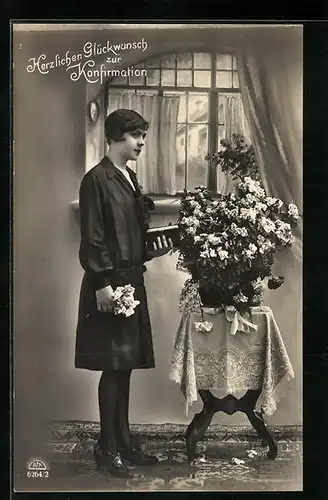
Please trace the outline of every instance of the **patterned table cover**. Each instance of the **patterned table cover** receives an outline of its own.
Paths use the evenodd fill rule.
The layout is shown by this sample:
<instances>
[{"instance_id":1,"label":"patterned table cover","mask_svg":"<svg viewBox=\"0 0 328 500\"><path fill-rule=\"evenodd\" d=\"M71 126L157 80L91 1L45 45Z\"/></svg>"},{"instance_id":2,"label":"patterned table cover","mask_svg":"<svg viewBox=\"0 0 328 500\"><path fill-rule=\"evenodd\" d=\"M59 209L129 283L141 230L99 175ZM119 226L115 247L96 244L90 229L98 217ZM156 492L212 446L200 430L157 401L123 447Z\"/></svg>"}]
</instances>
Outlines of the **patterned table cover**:
<instances>
[{"instance_id":1,"label":"patterned table cover","mask_svg":"<svg viewBox=\"0 0 328 500\"><path fill-rule=\"evenodd\" d=\"M224 310L204 309L202 317L201 312L196 310L182 314L171 359L171 367L169 378L179 384L186 400L186 411L188 415L188 407L198 399L197 389L223 389L227 394L262 388L262 392L257 402L256 408L263 414L271 415L276 411L278 395L278 388L284 380L294 378L294 372L280 332L271 309L267 306L253 307L248 321L232 308ZM197 322L206 321L213 325L211 331L200 331Z\"/></svg>"}]
</instances>

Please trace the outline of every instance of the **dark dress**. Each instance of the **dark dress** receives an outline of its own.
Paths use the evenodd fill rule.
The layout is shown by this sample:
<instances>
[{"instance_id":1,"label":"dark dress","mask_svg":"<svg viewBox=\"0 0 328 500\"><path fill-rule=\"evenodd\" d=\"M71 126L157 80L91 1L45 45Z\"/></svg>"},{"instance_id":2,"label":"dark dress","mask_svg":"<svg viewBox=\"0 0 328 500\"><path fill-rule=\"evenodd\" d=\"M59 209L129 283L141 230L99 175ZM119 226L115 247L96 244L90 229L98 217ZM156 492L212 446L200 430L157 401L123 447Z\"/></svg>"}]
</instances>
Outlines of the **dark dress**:
<instances>
[{"instance_id":1,"label":"dark dress","mask_svg":"<svg viewBox=\"0 0 328 500\"><path fill-rule=\"evenodd\" d=\"M82 180L79 195L81 238L79 257L81 265L85 271L81 285L76 336L75 367L92 370L151 368L155 366L151 328L144 282L145 261L150 260L146 247L146 231L149 226L149 207L150 199L142 195L134 172L128 168L135 191L124 176L112 163L106 155L100 163L87 172ZM120 285L132 284L135 288L135 298L140 301L133 315L128 318L98 311L96 301L96 290L104 287L110 284L114 289Z\"/></svg>"}]
</instances>

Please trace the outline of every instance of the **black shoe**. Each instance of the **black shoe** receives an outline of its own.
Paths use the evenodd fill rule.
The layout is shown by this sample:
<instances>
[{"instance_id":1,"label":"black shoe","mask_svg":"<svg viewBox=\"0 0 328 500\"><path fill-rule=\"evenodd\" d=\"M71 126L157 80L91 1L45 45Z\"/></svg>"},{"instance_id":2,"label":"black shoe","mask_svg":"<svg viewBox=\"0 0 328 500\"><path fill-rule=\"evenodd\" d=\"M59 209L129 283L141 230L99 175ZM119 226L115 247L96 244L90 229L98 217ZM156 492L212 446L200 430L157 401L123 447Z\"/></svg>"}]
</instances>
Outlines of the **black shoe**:
<instances>
[{"instance_id":1,"label":"black shoe","mask_svg":"<svg viewBox=\"0 0 328 500\"><path fill-rule=\"evenodd\" d=\"M94 456L96 463L98 469L102 472L108 473L113 476L121 478L129 478L133 477L133 473L128 469L124 463L123 463L119 453L115 454L111 453L104 453L97 444L94 451Z\"/></svg>"},{"instance_id":2,"label":"black shoe","mask_svg":"<svg viewBox=\"0 0 328 500\"><path fill-rule=\"evenodd\" d=\"M130 463L130 464L137 465L155 465L159 462L158 461L157 457L153 455L145 454L140 448L136 447L132 448L128 448L122 449L120 453L123 459Z\"/></svg>"}]
</instances>

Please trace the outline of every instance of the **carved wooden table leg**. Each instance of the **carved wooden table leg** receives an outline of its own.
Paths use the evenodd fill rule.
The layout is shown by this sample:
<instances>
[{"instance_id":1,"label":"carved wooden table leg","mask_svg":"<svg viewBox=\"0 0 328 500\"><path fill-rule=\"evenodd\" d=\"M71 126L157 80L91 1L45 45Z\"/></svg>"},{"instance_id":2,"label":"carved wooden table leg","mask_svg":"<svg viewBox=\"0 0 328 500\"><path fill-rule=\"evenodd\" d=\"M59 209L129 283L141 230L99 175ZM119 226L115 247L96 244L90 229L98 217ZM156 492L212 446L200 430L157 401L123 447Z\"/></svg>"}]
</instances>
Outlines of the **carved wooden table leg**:
<instances>
[{"instance_id":1,"label":"carved wooden table leg","mask_svg":"<svg viewBox=\"0 0 328 500\"><path fill-rule=\"evenodd\" d=\"M213 403L215 398L210 391L206 390L199 390L198 392L203 402L203 408L201 412L195 414L193 419L189 425L185 433L188 460L190 465L192 463L195 457L195 453L196 447L197 442L202 439L209 425L216 410Z\"/></svg>"},{"instance_id":2,"label":"carved wooden table leg","mask_svg":"<svg viewBox=\"0 0 328 500\"><path fill-rule=\"evenodd\" d=\"M199 390L198 392L203 402L203 408L201 412L195 415L188 427L185 434L188 460L191 464L195 457L195 451L197 442L202 439L211 421L214 414L219 411L222 411L229 415L231 415L238 411L245 413L254 428L262 439L262 446L266 444L269 446L269 451L266 456L270 459L276 459L278 451L277 444L272 435L268 429L262 416L254 411L257 400L261 393L261 389L257 390L249 390L242 398L238 399L230 394L221 399L216 397L208 390Z\"/></svg>"},{"instance_id":3,"label":"carved wooden table leg","mask_svg":"<svg viewBox=\"0 0 328 500\"><path fill-rule=\"evenodd\" d=\"M277 444L273 436L267 427L262 415L254 411L255 405L257 400L261 393L261 390L249 390L243 397L240 401L244 400L244 408L243 410L252 425L262 439L262 447L265 442L269 446L269 450L267 454L268 458L273 460L277 458L278 450Z\"/></svg>"}]
</instances>

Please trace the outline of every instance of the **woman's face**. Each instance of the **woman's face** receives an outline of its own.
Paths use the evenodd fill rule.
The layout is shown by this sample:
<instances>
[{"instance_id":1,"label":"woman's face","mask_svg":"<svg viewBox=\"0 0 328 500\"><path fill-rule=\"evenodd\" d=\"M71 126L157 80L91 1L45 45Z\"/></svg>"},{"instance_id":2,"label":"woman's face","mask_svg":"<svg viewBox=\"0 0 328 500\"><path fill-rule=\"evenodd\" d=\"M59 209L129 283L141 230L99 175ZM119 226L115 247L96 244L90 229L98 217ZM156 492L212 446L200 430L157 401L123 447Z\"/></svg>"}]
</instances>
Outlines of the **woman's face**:
<instances>
[{"instance_id":1,"label":"woman's face","mask_svg":"<svg viewBox=\"0 0 328 500\"><path fill-rule=\"evenodd\" d=\"M132 132L128 132L124 133L123 138L124 139L117 144L120 144L119 148L119 152L126 161L132 160L136 160L140 154L145 143L146 131L138 129Z\"/></svg>"}]
</instances>

